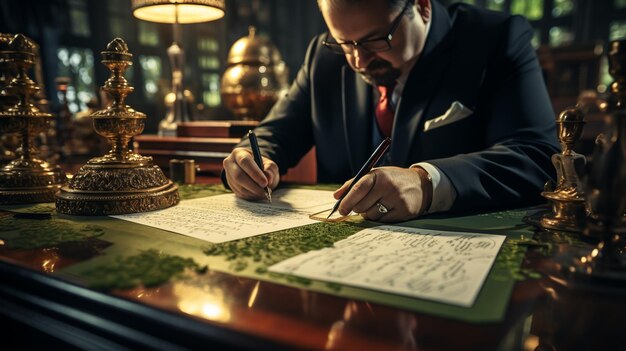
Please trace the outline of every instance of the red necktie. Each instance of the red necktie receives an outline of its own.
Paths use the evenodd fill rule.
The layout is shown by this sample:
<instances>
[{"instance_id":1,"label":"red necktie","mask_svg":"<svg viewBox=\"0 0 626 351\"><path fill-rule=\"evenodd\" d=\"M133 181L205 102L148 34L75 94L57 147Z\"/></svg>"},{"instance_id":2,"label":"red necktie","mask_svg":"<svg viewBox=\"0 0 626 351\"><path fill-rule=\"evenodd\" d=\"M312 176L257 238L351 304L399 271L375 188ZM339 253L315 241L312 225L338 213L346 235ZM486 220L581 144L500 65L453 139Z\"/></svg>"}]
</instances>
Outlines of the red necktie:
<instances>
[{"instance_id":1,"label":"red necktie","mask_svg":"<svg viewBox=\"0 0 626 351\"><path fill-rule=\"evenodd\" d=\"M380 98L376 107L375 112L377 123L383 137L390 137L392 130L394 115L394 111L391 105L391 96L394 90L394 86L377 86L380 93Z\"/></svg>"}]
</instances>

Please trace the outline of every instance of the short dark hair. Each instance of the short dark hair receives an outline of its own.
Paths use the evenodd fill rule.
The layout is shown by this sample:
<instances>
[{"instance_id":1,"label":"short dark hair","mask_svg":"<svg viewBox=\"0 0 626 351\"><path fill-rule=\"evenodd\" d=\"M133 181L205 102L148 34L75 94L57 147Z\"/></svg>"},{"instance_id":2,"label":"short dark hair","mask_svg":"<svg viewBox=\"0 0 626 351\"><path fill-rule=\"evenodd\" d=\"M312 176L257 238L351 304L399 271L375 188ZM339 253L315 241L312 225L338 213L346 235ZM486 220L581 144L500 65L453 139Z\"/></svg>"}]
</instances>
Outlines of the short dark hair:
<instances>
[{"instance_id":1,"label":"short dark hair","mask_svg":"<svg viewBox=\"0 0 626 351\"><path fill-rule=\"evenodd\" d=\"M338 7L342 5L354 5L363 2L363 0L317 0L318 6L321 9L322 2L327 2L330 8L334 8ZM415 1L413 0L388 0L389 10L402 10L406 4L407 1ZM406 11L405 14L411 19L413 15L413 11Z\"/></svg>"}]
</instances>

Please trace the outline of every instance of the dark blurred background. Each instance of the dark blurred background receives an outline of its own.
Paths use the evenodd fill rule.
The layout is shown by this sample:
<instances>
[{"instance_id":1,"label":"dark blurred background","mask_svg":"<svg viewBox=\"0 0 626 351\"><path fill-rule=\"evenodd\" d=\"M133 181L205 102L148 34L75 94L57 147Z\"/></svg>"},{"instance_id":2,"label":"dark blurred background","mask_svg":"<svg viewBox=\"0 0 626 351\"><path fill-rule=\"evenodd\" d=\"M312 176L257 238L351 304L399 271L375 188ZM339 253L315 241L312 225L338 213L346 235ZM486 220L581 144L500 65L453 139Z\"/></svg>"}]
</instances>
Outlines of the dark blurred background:
<instances>
[{"instance_id":1,"label":"dark blurred background","mask_svg":"<svg viewBox=\"0 0 626 351\"><path fill-rule=\"evenodd\" d=\"M0 33L22 33L34 39L40 46L43 85L52 110L58 109L59 97L55 84L56 77L69 77L71 82L67 94L70 111L75 114L86 109L90 99L99 98L98 90L108 76L108 71L100 62L100 52L113 37L121 37L127 42L133 55L134 65L127 75L135 90L128 100L129 104L150 117L145 133L155 133L158 122L164 114L163 98L171 90L171 73L165 49L172 43L172 25L142 21L132 17L130 0L89 1L85 0L22 0L0 2ZM547 85L556 111L578 101L582 93L602 95L610 81L603 53L609 40L625 38L626 34L626 0L468 0L464 2L494 10L523 15L530 21L535 29L533 41L543 67ZM231 113L223 106L220 95L220 82L229 48L238 39L248 34L248 26L254 25L259 33L268 36L277 47L289 69L289 75L292 80L303 59L308 42L316 34L326 30L315 0L226 0L226 16L214 22L182 25L183 46L185 50L185 88L191 90L196 108L195 119L232 119ZM456 1L438 0L446 5Z\"/></svg>"}]
</instances>

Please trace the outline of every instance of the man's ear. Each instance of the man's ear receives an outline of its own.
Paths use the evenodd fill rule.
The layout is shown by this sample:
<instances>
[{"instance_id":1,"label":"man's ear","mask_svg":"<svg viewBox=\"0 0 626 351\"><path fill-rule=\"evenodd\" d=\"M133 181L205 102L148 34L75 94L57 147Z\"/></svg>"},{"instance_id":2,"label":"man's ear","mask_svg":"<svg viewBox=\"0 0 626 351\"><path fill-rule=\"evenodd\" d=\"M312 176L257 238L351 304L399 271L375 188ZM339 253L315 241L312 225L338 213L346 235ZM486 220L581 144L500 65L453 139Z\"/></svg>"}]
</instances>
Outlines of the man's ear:
<instances>
[{"instance_id":1,"label":"man's ear","mask_svg":"<svg viewBox=\"0 0 626 351\"><path fill-rule=\"evenodd\" d=\"M417 10L419 14L423 20L425 24L429 22L431 19L431 1L429 0L416 0L417 4Z\"/></svg>"}]
</instances>

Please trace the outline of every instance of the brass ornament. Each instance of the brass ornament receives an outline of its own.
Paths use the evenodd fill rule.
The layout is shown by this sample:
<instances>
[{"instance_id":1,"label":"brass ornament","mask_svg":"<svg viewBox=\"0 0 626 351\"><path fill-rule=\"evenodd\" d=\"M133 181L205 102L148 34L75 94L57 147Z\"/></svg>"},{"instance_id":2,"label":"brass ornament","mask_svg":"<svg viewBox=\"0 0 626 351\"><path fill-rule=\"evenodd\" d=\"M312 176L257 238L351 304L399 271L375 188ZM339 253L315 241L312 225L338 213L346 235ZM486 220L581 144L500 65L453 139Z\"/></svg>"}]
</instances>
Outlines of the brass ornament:
<instances>
[{"instance_id":1,"label":"brass ornament","mask_svg":"<svg viewBox=\"0 0 626 351\"><path fill-rule=\"evenodd\" d=\"M552 156L552 162L557 172L557 184L553 190L547 183L546 190L541 194L552 203L552 213L543 217L540 222L542 227L555 230L581 232L583 231L586 216L584 187L582 182L586 161L586 157L572 150L573 145L581 138L584 123L584 116L581 110L577 108L570 108L560 114L557 122L562 152Z\"/></svg>"},{"instance_id":2,"label":"brass ornament","mask_svg":"<svg viewBox=\"0 0 626 351\"><path fill-rule=\"evenodd\" d=\"M280 97L286 94L288 87L288 70L278 50L267 37L255 35L255 28L251 26L249 30L249 35L236 41L231 48L228 55L227 66L221 81L221 96L225 106L234 114L237 119L261 121Z\"/></svg>"},{"instance_id":3,"label":"brass ornament","mask_svg":"<svg viewBox=\"0 0 626 351\"><path fill-rule=\"evenodd\" d=\"M585 223L583 236L600 241L595 247L570 251L557 258L562 276L554 279L568 286L614 293L622 295L626 294L626 203L626 138L626 39L610 42L609 51L609 72L615 80L612 84L607 106L607 112L603 132L598 136L585 189L586 207L589 213Z\"/></svg>"},{"instance_id":4,"label":"brass ornament","mask_svg":"<svg viewBox=\"0 0 626 351\"><path fill-rule=\"evenodd\" d=\"M91 115L95 131L109 140L111 148L104 156L94 158L88 161L70 181L67 186L62 187L56 198L56 207L58 212L73 215L108 215L144 212L166 208L177 204L180 199L177 186L165 176L161 169L152 163L152 158L141 156L128 148L131 138L142 133L145 125L146 116L125 104L126 96L135 89L129 84L123 75L125 71L132 63L132 55L128 50L127 44L119 37L110 42L102 53L102 63L111 71L111 75L103 85L103 89L111 99L110 105L105 109L97 111Z\"/></svg>"},{"instance_id":5,"label":"brass ornament","mask_svg":"<svg viewBox=\"0 0 626 351\"><path fill-rule=\"evenodd\" d=\"M3 135L10 134L18 134L21 138L21 145L18 151L19 156L0 170L0 204L13 204L47 202L52 202L57 191L67 179L64 173L58 166L45 162L38 158L39 151L34 145L33 140L36 135L47 130L54 117L50 114L42 112L30 101L39 88L35 82L28 76L28 72L35 62L36 45L30 39L18 33L7 43L4 39L0 44L0 60L6 65L12 65L15 69L15 75L4 89L6 93L14 96L17 100L13 106L6 106L0 113L0 131Z\"/></svg>"}]
</instances>

